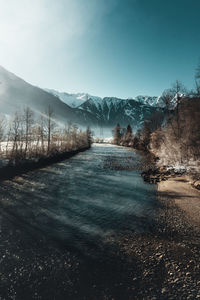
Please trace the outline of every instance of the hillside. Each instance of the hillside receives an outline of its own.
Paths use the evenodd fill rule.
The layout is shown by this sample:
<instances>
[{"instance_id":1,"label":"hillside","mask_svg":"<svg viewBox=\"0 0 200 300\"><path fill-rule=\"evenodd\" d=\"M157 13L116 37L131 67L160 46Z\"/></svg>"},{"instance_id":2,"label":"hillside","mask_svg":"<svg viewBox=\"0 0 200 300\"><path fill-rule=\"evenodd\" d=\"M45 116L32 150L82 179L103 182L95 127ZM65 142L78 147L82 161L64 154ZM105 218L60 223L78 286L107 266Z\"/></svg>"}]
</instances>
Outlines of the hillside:
<instances>
[{"instance_id":1,"label":"hillside","mask_svg":"<svg viewBox=\"0 0 200 300\"><path fill-rule=\"evenodd\" d=\"M79 106L79 109L89 112L95 116L99 124L110 127L110 126L114 126L119 122L122 126L126 126L130 123L133 126L139 127L143 124L144 120L149 117L156 112L162 110L156 107L152 107L148 105L145 105L137 101L130 99L125 100L117 98L111 97L107 97L102 99L96 100L98 99L89 99Z\"/></svg>"},{"instance_id":2,"label":"hillside","mask_svg":"<svg viewBox=\"0 0 200 300\"><path fill-rule=\"evenodd\" d=\"M87 112L83 113L72 108L63 102L57 97L43 90L28 83L2 67L0 67L0 109L2 114L12 115L15 111L28 106L33 109L36 113L41 114L45 113L50 105L53 110L55 117L58 121L63 123L71 121L77 123L81 125L87 125L87 123L91 123L92 118Z\"/></svg>"},{"instance_id":3,"label":"hillside","mask_svg":"<svg viewBox=\"0 0 200 300\"><path fill-rule=\"evenodd\" d=\"M63 102L73 108L77 108L79 106L87 100L89 96L88 94L82 93L71 94L64 92L59 92L55 90L51 89L46 89L47 92L52 94L53 95L57 97Z\"/></svg>"},{"instance_id":4,"label":"hillside","mask_svg":"<svg viewBox=\"0 0 200 300\"><path fill-rule=\"evenodd\" d=\"M133 126L138 127L142 126L145 119L149 118L153 114L154 114L158 111L162 111L162 108L160 106L160 97L139 96L134 99L124 99L113 97L107 97L103 98L82 93L73 94L63 93L53 90L47 90L52 94L57 96L62 101L72 107L76 107L77 109L81 110L81 113L89 113L95 119L97 126L104 127L111 127L115 126L119 122L123 126L127 126L129 123Z\"/></svg>"},{"instance_id":5,"label":"hillside","mask_svg":"<svg viewBox=\"0 0 200 300\"><path fill-rule=\"evenodd\" d=\"M37 114L44 114L50 105L53 110L55 118L59 123L66 123L70 122L75 123L80 126L88 126L88 125L94 129L104 128L108 128L110 133L111 133L110 129L114 127L119 121L122 126L127 126L129 123L136 128L138 128L143 125L144 119L149 118L150 116L158 111L162 111L162 109L153 105L157 102L157 97L150 97L138 98L137 100L131 99L121 99L114 97L107 97L103 98L82 93L75 94L61 93L54 90L44 90L28 83L2 67L0 67L0 109L2 114L11 115L16 111L28 106L34 110ZM147 105L147 100L152 103Z\"/></svg>"}]
</instances>

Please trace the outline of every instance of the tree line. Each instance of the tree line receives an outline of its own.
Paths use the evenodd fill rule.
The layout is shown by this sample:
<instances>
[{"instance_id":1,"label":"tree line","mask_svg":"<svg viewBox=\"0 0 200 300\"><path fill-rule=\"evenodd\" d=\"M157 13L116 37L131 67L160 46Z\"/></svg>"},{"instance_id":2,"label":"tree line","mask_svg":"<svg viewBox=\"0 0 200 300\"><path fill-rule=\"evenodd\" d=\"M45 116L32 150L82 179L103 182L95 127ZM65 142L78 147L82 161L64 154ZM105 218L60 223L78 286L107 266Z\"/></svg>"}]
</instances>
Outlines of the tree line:
<instances>
[{"instance_id":1,"label":"tree line","mask_svg":"<svg viewBox=\"0 0 200 300\"><path fill-rule=\"evenodd\" d=\"M157 113L153 115L148 119L144 120L143 127L133 133L133 130L129 124L126 129L122 128L118 123L113 132L113 143L119 145L126 146L152 153L159 159L161 165L184 165L197 166L200 161L200 128L199 124L200 116L200 65L195 76L196 90L188 93L182 83L177 80L173 85L171 89L165 90L162 95L160 101L162 101L164 108L163 113Z\"/></svg>"},{"instance_id":2,"label":"tree line","mask_svg":"<svg viewBox=\"0 0 200 300\"><path fill-rule=\"evenodd\" d=\"M0 118L0 157L9 161L9 163L16 164L23 160L32 159L37 159L41 157L50 156L59 153L91 146L92 140L92 134L90 129L83 131L79 129L76 125L69 123L64 126L58 124L55 119L54 113L51 107L49 106L46 112L37 117L31 108L27 107L20 111L15 112L13 116L7 121L4 116Z\"/></svg>"},{"instance_id":3,"label":"tree line","mask_svg":"<svg viewBox=\"0 0 200 300\"><path fill-rule=\"evenodd\" d=\"M155 156L159 158L160 164L165 165L173 165L191 167L195 169L200 167L200 122L199 124L200 116L200 97L195 97L191 98L185 97L180 97L174 110L170 110L167 115L165 123L152 133L150 139L149 149Z\"/></svg>"}]
</instances>

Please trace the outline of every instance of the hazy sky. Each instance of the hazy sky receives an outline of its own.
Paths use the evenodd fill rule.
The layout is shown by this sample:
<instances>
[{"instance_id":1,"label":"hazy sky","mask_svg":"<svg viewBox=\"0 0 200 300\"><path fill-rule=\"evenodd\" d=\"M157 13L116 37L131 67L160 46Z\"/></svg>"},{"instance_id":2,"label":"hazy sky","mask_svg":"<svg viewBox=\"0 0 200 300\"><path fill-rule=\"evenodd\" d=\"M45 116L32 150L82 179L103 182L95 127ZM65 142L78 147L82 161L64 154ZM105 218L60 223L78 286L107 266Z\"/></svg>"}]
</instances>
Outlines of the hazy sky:
<instances>
[{"instance_id":1,"label":"hazy sky","mask_svg":"<svg viewBox=\"0 0 200 300\"><path fill-rule=\"evenodd\" d=\"M139 94L158 95L175 80L179 79L191 89L193 85L195 68L200 61L200 0L33 0L0 0L0 64L20 77L33 84L42 87L51 88L69 92L87 92L94 95L103 96L133 97Z\"/></svg>"}]
</instances>

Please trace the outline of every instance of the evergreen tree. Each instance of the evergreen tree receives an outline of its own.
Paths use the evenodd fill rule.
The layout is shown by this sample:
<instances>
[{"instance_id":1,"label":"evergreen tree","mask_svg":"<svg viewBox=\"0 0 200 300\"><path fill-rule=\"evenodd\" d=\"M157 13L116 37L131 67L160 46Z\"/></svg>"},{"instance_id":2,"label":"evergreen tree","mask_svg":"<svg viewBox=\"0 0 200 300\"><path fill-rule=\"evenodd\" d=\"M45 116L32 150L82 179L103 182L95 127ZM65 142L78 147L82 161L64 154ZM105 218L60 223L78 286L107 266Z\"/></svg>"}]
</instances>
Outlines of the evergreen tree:
<instances>
[{"instance_id":1,"label":"evergreen tree","mask_svg":"<svg viewBox=\"0 0 200 300\"><path fill-rule=\"evenodd\" d=\"M125 137L124 141L126 146L131 145L133 145L133 138L132 129L130 125L128 125L126 130Z\"/></svg>"},{"instance_id":2,"label":"evergreen tree","mask_svg":"<svg viewBox=\"0 0 200 300\"><path fill-rule=\"evenodd\" d=\"M86 135L89 148L90 146L91 148L92 140L92 132L89 126L86 131Z\"/></svg>"},{"instance_id":3,"label":"evergreen tree","mask_svg":"<svg viewBox=\"0 0 200 300\"><path fill-rule=\"evenodd\" d=\"M142 130L142 146L143 150L146 150L144 151L148 150L150 144L151 132L150 126L149 122L145 121L144 124L144 126Z\"/></svg>"},{"instance_id":4,"label":"evergreen tree","mask_svg":"<svg viewBox=\"0 0 200 300\"><path fill-rule=\"evenodd\" d=\"M114 144L119 145L121 140L121 129L120 124L117 124L117 125L114 130L114 134L113 132L114 139L113 140Z\"/></svg>"}]
</instances>

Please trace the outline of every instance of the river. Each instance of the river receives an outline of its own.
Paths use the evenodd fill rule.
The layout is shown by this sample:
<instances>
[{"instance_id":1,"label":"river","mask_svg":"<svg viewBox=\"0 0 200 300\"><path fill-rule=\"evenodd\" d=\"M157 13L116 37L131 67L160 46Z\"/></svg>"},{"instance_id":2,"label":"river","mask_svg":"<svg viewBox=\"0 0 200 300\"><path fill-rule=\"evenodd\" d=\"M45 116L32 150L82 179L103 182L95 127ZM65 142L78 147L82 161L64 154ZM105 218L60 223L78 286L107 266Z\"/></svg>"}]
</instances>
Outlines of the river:
<instances>
[{"instance_id":1,"label":"river","mask_svg":"<svg viewBox=\"0 0 200 300\"><path fill-rule=\"evenodd\" d=\"M179 298L191 288L192 295L197 295L198 289L196 282L198 278L199 253L198 242L194 233L181 224L185 222L180 211L174 212L174 206L165 209L157 198L156 186L144 182L140 174L145 159L140 154L132 149L110 145L94 145L91 149L81 153L67 160L0 183L0 299L25 300L29 299L46 300L99 300L172 299ZM194 264L196 270L195 281L185 284L185 274L188 270L188 263L196 254L197 260ZM181 287L175 279L180 276L180 267L183 280ZM174 266L178 266L176 270L177 274L172 277ZM173 297L175 291L179 296ZM191 244L191 238L194 234L194 239ZM173 288L176 281L178 286Z\"/></svg>"},{"instance_id":2,"label":"river","mask_svg":"<svg viewBox=\"0 0 200 300\"><path fill-rule=\"evenodd\" d=\"M46 168L34 171L1 184L0 188L1 196L1 207L15 217L15 222L19 221L26 228L34 228L50 239L55 239L81 252L87 252L90 247L98 246L107 236L120 231L127 230L134 230L138 232L148 231L152 220L155 216L156 198L156 190L154 185L150 185L144 182L138 169L141 158L139 154L131 149L109 145L99 145L95 144L90 150L79 154L65 161L50 166Z\"/></svg>"}]
</instances>

